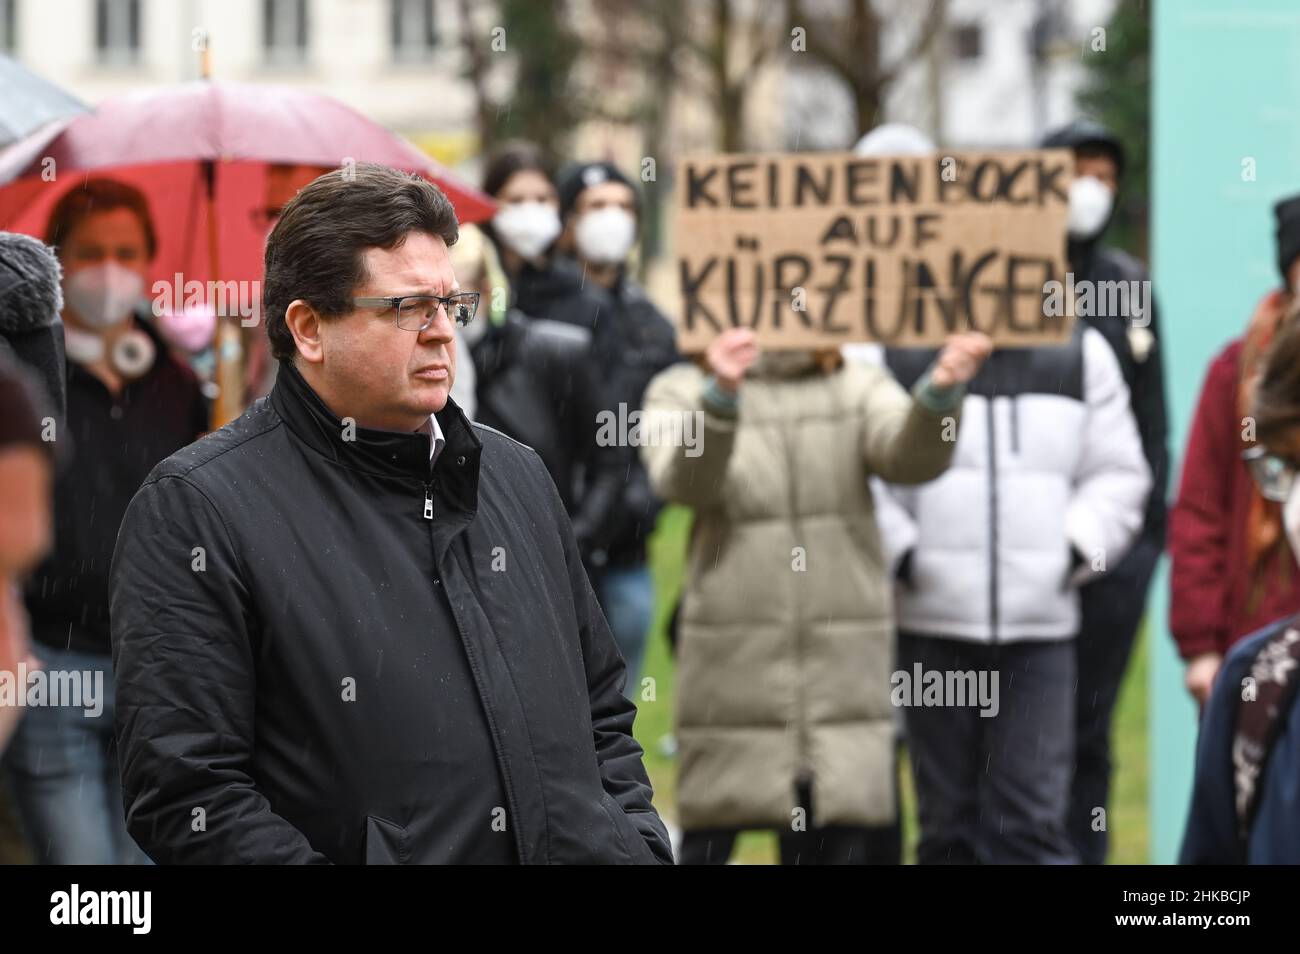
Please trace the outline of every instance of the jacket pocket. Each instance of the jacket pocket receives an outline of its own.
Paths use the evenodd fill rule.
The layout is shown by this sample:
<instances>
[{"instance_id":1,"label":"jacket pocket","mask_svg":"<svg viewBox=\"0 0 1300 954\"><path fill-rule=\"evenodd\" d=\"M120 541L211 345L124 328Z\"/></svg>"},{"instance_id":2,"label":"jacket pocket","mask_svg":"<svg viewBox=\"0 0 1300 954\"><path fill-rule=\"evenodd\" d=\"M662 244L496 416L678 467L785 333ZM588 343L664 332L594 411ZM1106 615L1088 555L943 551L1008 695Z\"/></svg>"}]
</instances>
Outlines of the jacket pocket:
<instances>
[{"instance_id":1,"label":"jacket pocket","mask_svg":"<svg viewBox=\"0 0 1300 954\"><path fill-rule=\"evenodd\" d=\"M368 865L409 864L410 848L408 835L405 828L394 823L374 816L367 816L363 850L364 863Z\"/></svg>"},{"instance_id":2,"label":"jacket pocket","mask_svg":"<svg viewBox=\"0 0 1300 954\"><path fill-rule=\"evenodd\" d=\"M609 793L602 788L601 804L613 827L619 845L622 849L627 864L657 863L658 859L654 857L643 837L618 803Z\"/></svg>"}]
</instances>

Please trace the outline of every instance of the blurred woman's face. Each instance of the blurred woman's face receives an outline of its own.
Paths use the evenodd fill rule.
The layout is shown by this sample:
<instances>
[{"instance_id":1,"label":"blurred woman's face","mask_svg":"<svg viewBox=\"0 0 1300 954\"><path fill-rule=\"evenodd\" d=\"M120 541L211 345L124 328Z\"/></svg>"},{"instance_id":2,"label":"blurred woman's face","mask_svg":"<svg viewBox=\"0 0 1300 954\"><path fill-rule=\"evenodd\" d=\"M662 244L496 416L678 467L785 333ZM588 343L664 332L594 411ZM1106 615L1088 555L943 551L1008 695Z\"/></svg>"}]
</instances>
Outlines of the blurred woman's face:
<instances>
[{"instance_id":1,"label":"blurred woman's face","mask_svg":"<svg viewBox=\"0 0 1300 954\"><path fill-rule=\"evenodd\" d=\"M543 257L560 233L561 227L558 212L558 194L553 184L544 174L535 170L521 170L510 176L494 197L499 202L499 208L493 220L492 225L497 237L507 249L523 260L536 263ZM503 262L509 271L512 267L507 258Z\"/></svg>"},{"instance_id":2,"label":"blurred woman's face","mask_svg":"<svg viewBox=\"0 0 1300 954\"><path fill-rule=\"evenodd\" d=\"M521 170L510 176L494 197L502 206L528 202L535 202L549 205L558 210L558 194L556 188L544 174L536 170Z\"/></svg>"},{"instance_id":3,"label":"blurred woman's face","mask_svg":"<svg viewBox=\"0 0 1300 954\"><path fill-rule=\"evenodd\" d=\"M136 213L126 208L118 208L92 214L82 219L60 245L60 256L66 278L85 268L112 261L139 274L142 280L147 278L149 262L145 230Z\"/></svg>"},{"instance_id":4,"label":"blurred woman's face","mask_svg":"<svg viewBox=\"0 0 1300 954\"><path fill-rule=\"evenodd\" d=\"M144 225L135 213L123 207L90 214L75 225L58 247L64 274L65 318L78 327L93 331L100 331L123 323L140 300L147 282L150 263Z\"/></svg>"}]
</instances>

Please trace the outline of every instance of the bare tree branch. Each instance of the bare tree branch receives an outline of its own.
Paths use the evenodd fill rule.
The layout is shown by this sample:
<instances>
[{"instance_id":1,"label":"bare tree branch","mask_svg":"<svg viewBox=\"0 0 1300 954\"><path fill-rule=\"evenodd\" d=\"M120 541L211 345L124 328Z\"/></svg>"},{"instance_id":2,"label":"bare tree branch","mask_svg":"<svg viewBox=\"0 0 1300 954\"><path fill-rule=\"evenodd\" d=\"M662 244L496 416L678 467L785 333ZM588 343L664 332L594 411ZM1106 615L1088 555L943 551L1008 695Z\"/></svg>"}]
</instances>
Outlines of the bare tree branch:
<instances>
[{"instance_id":1,"label":"bare tree branch","mask_svg":"<svg viewBox=\"0 0 1300 954\"><path fill-rule=\"evenodd\" d=\"M945 0L930 0L929 7L918 31L908 48L893 65L886 69L882 69L880 74L881 85L888 85L896 79L899 72L910 62L916 59L927 51L936 38L945 21Z\"/></svg>"}]
</instances>

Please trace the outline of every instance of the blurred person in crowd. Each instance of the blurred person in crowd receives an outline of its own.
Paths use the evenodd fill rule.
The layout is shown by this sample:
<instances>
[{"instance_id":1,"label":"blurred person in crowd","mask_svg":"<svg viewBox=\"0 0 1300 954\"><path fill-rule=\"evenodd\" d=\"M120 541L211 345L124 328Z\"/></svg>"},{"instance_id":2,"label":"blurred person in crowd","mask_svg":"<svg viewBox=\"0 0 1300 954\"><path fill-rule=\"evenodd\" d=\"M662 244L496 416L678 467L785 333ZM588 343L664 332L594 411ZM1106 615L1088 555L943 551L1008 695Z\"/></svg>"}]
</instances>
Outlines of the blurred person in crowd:
<instances>
[{"instance_id":1,"label":"blurred person in crowd","mask_svg":"<svg viewBox=\"0 0 1300 954\"><path fill-rule=\"evenodd\" d=\"M1108 297L1097 293L1092 300L1116 304L1117 313L1086 313L1079 317L1108 340L1120 365L1152 481L1140 532L1121 562L1099 578L1080 587L1081 628L1075 643L1077 672L1075 765L1067 828L1083 863L1103 864L1107 853L1108 829L1096 812L1108 806L1112 765L1110 746L1111 721L1122 680L1145 609L1148 589L1164 544L1167 519L1168 431L1161 335L1154 298L1149 294ZM1067 259L1077 288L1088 281L1096 288L1111 287L1099 283L1125 282L1127 288L1150 287L1150 276L1144 264L1121 250L1101 244L1101 238L1111 220L1125 167L1125 149L1117 136L1101 124L1083 118L1045 137L1043 147L1072 149L1076 168L1069 195Z\"/></svg>"},{"instance_id":2,"label":"blurred person in crowd","mask_svg":"<svg viewBox=\"0 0 1300 954\"><path fill-rule=\"evenodd\" d=\"M949 464L964 387L991 352L991 342L979 333L954 336L915 383L910 395L878 366L843 363L837 350L760 352L751 329L731 329L712 341L701 363L680 363L655 377L646 395L646 427L661 433L687 433L688 421L698 421L696 442L649 441L640 448L654 488L665 500L694 508L695 517L679 621L676 730L680 757L678 805L684 831L680 860L689 864L725 864L740 829L777 829L783 864L869 863L875 860L868 829L888 825L896 816L894 733L890 707L893 623L885 559L879 544L868 474L904 483L934 480Z\"/></svg>"},{"instance_id":3,"label":"blurred person in crowd","mask_svg":"<svg viewBox=\"0 0 1300 954\"><path fill-rule=\"evenodd\" d=\"M0 465L0 678L8 687L0 686L0 753L2 753L26 710L16 695L27 691L26 681L20 676L41 669L41 662L31 651L26 613L21 600L21 585L50 548L51 536L51 485L54 442L45 439L50 412L34 376L11 356L0 351ZM8 296L0 288L0 302Z\"/></svg>"},{"instance_id":4,"label":"blurred person in crowd","mask_svg":"<svg viewBox=\"0 0 1300 954\"><path fill-rule=\"evenodd\" d=\"M632 182L613 165L604 161L573 164L563 172L558 185L559 209L564 228L557 247L579 265L585 282L605 291L612 306L596 332L594 347L599 367L603 369L604 411L621 419L642 408L649 380L677 360L674 328L629 274L626 266L638 233L641 196ZM598 584L601 604L632 672L639 672L653 612L653 584L646 556L646 540L654 529L660 506L638 454L631 457L603 554L598 552L593 561L602 566Z\"/></svg>"},{"instance_id":5,"label":"blurred person in crowd","mask_svg":"<svg viewBox=\"0 0 1300 954\"><path fill-rule=\"evenodd\" d=\"M130 505L113 559L112 616L124 798L130 831L160 863L666 863L673 858L632 731L636 708L622 693L626 670L597 605L556 487L536 452L488 427L470 423L450 397L459 362L452 325L473 322L479 295L461 289L448 257L459 230L450 201L432 182L376 164L315 179L286 205L266 244L262 313L280 368L273 391L237 420L157 466ZM202 547L203 572L194 572L194 547ZM203 830L194 827L195 805L204 809Z\"/></svg>"},{"instance_id":6,"label":"blurred person in crowd","mask_svg":"<svg viewBox=\"0 0 1300 954\"><path fill-rule=\"evenodd\" d=\"M254 210L254 225L263 235L269 235L287 202L304 187L319 176L332 171L332 167L300 164L278 163L268 166L265 182L263 204ZM279 365L272 355L269 339L259 327L253 327L244 337L244 347L247 354L244 405L268 395L273 387ZM476 371L471 362L465 362L458 374L451 396L469 419L474 420L476 415ZM464 351L468 344L461 338L462 330L456 328L458 345Z\"/></svg>"},{"instance_id":7,"label":"blurred person in crowd","mask_svg":"<svg viewBox=\"0 0 1300 954\"><path fill-rule=\"evenodd\" d=\"M478 421L528 445L538 453L557 486L585 561L600 543L599 534L619 500L631 450L601 439L599 376L591 352L591 332L576 324L529 318L517 309L506 308L505 281L491 243L473 226L463 226L451 253L452 266L463 290L479 292L487 314L464 328L461 339L470 343L465 353L477 369Z\"/></svg>"},{"instance_id":8,"label":"blurred person in crowd","mask_svg":"<svg viewBox=\"0 0 1300 954\"><path fill-rule=\"evenodd\" d=\"M873 128L861 137L854 147L854 153L864 156L891 156L924 155L934 152L935 146L930 137L914 126L902 123L884 123ZM902 830L901 819L896 818L891 825L871 829L871 837L883 862L902 863ZM883 351L879 344L866 342L850 342L841 346L841 352L847 360L881 364ZM906 730L902 707L894 707L893 716L897 737L896 762L900 757ZM872 476L868 481L875 497L887 492L878 477ZM896 629L891 668L895 670L898 658Z\"/></svg>"},{"instance_id":9,"label":"blurred person in crowd","mask_svg":"<svg viewBox=\"0 0 1300 954\"><path fill-rule=\"evenodd\" d=\"M153 324L145 292L148 270L156 252L154 225L144 196L132 186L101 177L73 187L58 200L48 222L45 241L56 248L63 272L64 323L67 355L67 429L73 453L56 478L54 494L54 544L49 557L32 575L25 591L35 649L48 670L101 674L104 698L95 715L71 704L34 707L27 713L5 757L20 816L35 857L42 863L120 863L145 860L124 827L113 726L114 700L110 645L108 573L118 529L128 503L155 464L200 436L207 426L207 407L192 371L173 357Z\"/></svg>"},{"instance_id":10,"label":"blurred person in crowd","mask_svg":"<svg viewBox=\"0 0 1300 954\"><path fill-rule=\"evenodd\" d=\"M623 263L636 237L636 219L617 251L620 257L591 269L563 229L582 190L582 164L569 169L561 186L556 186L551 163L533 143L511 142L499 148L487 163L483 189L500 203L500 210L484 231L493 241L510 287L510 301L523 315L578 326L591 336L590 353L602 398L598 409L618 421L639 410L649 377L675 360L672 329L637 284L624 277ZM629 671L628 686L636 686L654 607L654 592L645 558L645 541L659 512L636 451L625 446L625 471L619 497L611 507L599 506L602 522L591 529L586 558L592 581ZM627 214L634 212L636 193L620 174ZM617 169L594 163L589 179Z\"/></svg>"},{"instance_id":11,"label":"blurred person in crowd","mask_svg":"<svg viewBox=\"0 0 1300 954\"><path fill-rule=\"evenodd\" d=\"M919 863L1073 863L1079 859L1065 826L1074 761L1076 652L1074 642L1080 626L1079 588L1119 563L1139 532L1151 479L1119 363L1103 336L1080 320L1066 345L996 351L969 384L952 464L941 477L919 488L878 484L877 506L882 535L895 572L901 673L969 673L988 680L993 705L907 705L903 716L920 809ZM935 358L932 349L885 349L885 364L905 388L920 379Z\"/></svg>"},{"instance_id":12,"label":"blurred person in crowd","mask_svg":"<svg viewBox=\"0 0 1300 954\"><path fill-rule=\"evenodd\" d=\"M1284 322L1300 288L1300 195L1276 203L1276 253L1280 283L1258 303L1243 335L1231 342L1210 362L1190 427L1177 498L1171 511L1169 533L1171 564L1170 630L1187 665L1185 680L1188 691L1202 707L1207 701L1224 657L1235 642L1277 619L1300 611L1300 567L1284 533L1282 505L1263 496L1250 475L1248 459L1262 453L1251 408L1256 384L1270 345Z\"/></svg>"},{"instance_id":13,"label":"blurred person in crowd","mask_svg":"<svg viewBox=\"0 0 1300 954\"><path fill-rule=\"evenodd\" d=\"M1224 657L1211 684L1200 725L1193 790L1181 854L1183 864L1300 864L1300 669L1300 615L1295 611L1224 647ZM1300 322L1291 317L1280 327L1256 366L1260 369L1248 409L1255 422L1258 452L1249 457L1249 467L1260 497L1279 507L1285 544L1293 554L1300 553L1300 485L1295 478L1300 466Z\"/></svg>"},{"instance_id":14,"label":"blurred person in crowd","mask_svg":"<svg viewBox=\"0 0 1300 954\"><path fill-rule=\"evenodd\" d=\"M603 361L614 353L604 347L613 302L603 287L587 281L580 267L570 258L554 254L562 229L559 197L551 164L539 147L527 142L510 141L497 148L487 160L482 189L500 205L495 217L482 228L492 242L509 285L510 304L527 316L578 325L593 335L593 343Z\"/></svg>"},{"instance_id":15,"label":"blurred person in crowd","mask_svg":"<svg viewBox=\"0 0 1300 954\"><path fill-rule=\"evenodd\" d=\"M61 287L62 273L57 257L51 249L32 236L0 231L0 350L31 369L50 402L57 431L61 431L66 420L67 391L63 325L59 314L63 306Z\"/></svg>"},{"instance_id":16,"label":"blurred person in crowd","mask_svg":"<svg viewBox=\"0 0 1300 954\"><path fill-rule=\"evenodd\" d=\"M40 669L40 662L31 652L27 616L21 597L22 584L48 551L52 540L51 493L53 451L66 422L66 371L63 349L61 269L54 251L33 237L0 231L0 680L8 680L10 696L0 685L0 754L4 750L24 710L15 694L27 691L20 674Z\"/></svg>"}]
</instances>

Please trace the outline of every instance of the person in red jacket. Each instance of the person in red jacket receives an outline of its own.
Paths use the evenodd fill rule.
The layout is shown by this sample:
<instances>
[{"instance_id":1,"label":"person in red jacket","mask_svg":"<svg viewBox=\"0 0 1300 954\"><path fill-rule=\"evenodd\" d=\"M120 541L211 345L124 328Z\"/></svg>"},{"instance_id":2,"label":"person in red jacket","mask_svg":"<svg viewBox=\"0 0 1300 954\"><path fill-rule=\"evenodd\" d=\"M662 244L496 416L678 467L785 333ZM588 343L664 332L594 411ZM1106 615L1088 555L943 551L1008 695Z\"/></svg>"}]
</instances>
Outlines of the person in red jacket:
<instances>
[{"instance_id":1,"label":"person in red jacket","mask_svg":"<svg viewBox=\"0 0 1300 954\"><path fill-rule=\"evenodd\" d=\"M1171 512L1168 544L1172 560L1170 629L1187 666L1185 685L1199 704L1205 704L1225 654L1236 641L1278 619L1300 611L1300 569L1282 531L1281 507L1260 496L1243 456L1257 446L1250 410L1254 387L1270 342L1296 299L1300 283L1300 195L1276 205L1278 262L1285 285L1267 294L1258 305L1245 334L1228 345L1209 365L1188 439L1178 498Z\"/></svg>"}]
</instances>

